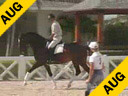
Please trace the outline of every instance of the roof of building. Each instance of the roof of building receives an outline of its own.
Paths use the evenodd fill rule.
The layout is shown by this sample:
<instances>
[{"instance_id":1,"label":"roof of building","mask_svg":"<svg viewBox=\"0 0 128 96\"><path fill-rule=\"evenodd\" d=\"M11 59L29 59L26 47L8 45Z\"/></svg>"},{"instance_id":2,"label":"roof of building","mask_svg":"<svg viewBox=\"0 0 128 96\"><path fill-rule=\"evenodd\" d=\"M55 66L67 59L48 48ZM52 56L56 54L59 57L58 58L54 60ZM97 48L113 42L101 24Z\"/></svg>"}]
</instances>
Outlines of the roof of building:
<instances>
[{"instance_id":1,"label":"roof of building","mask_svg":"<svg viewBox=\"0 0 128 96\"><path fill-rule=\"evenodd\" d=\"M42 0L42 3L40 11L41 10L65 10L65 9L70 7L74 5L75 4L77 3L66 2L62 2L50 1L46 1ZM28 9L33 10L38 10L38 8L36 2Z\"/></svg>"},{"instance_id":2,"label":"roof of building","mask_svg":"<svg viewBox=\"0 0 128 96\"><path fill-rule=\"evenodd\" d=\"M100 9L105 10L123 10L121 9L125 10L123 9L128 9L128 0L84 0L84 1L74 5L72 7L65 9L64 10L64 11L68 12L72 12L76 11L74 12L79 11L88 11L96 9L102 10Z\"/></svg>"}]
</instances>

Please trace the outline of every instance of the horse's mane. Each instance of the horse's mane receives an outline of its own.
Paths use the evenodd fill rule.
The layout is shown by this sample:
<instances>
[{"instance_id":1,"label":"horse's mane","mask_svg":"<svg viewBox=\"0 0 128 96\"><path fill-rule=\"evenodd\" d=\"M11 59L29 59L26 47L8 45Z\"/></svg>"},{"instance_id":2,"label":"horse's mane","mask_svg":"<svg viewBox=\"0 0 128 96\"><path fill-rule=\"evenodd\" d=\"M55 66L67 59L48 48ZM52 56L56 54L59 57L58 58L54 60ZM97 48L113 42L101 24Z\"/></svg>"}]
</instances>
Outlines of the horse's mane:
<instances>
[{"instance_id":1,"label":"horse's mane","mask_svg":"<svg viewBox=\"0 0 128 96\"><path fill-rule=\"evenodd\" d=\"M38 34L33 32L29 32L23 35L27 36L31 36L38 37L35 39L42 40L40 41L44 40L42 41L47 40L45 38Z\"/></svg>"},{"instance_id":2,"label":"horse's mane","mask_svg":"<svg viewBox=\"0 0 128 96\"><path fill-rule=\"evenodd\" d=\"M21 38L28 38L25 40L29 40L30 41L32 45L39 47L47 46L46 45L47 39L46 39L40 35L36 33L31 32L27 32L29 33L23 34L22 33Z\"/></svg>"}]
</instances>

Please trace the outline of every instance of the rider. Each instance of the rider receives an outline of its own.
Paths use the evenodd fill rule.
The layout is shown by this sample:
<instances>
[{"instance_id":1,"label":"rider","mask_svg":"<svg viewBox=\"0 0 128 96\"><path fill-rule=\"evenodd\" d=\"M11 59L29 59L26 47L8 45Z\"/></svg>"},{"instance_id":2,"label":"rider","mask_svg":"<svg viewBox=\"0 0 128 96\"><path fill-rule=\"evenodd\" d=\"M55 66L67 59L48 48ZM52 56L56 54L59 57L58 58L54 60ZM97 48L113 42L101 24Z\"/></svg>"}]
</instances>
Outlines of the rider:
<instances>
[{"instance_id":1,"label":"rider","mask_svg":"<svg viewBox=\"0 0 128 96\"><path fill-rule=\"evenodd\" d=\"M51 41L49 45L48 44L49 55L49 59L52 58L52 54L53 56L52 52L53 54L52 49L53 48L62 40L62 30L60 25L59 22L56 21L56 19L55 15L51 14L50 15L49 13L48 18L52 23L51 28L51 34L50 39Z\"/></svg>"},{"instance_id":2,"label":"rider","mask_svg":"<svg viewBox=\"0 0 128 96\"><path fill-rule=\"evenodd\" d=\"M99 51L99 46L97 42L91 42L89 45L90 48L93 53L90 57L89 60L89 62L88 63L90 68L89 75L88 79L86 80L87 86L87 90L85 92L85 96L88 96L89 95L91 90L91 86L98 85L102 82L104 78L103 71L102 71L104 68L103 57L101 53Z\"/></svg>"}]
</instances>

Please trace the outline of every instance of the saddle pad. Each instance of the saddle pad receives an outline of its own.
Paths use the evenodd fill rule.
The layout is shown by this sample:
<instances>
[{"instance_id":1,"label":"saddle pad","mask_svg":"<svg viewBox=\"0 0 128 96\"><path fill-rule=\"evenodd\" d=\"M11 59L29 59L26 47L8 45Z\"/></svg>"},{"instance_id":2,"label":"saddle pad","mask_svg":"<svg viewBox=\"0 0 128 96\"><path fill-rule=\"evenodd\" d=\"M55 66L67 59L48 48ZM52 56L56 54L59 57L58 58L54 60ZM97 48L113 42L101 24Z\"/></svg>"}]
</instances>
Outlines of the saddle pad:
<instances>
[{"instance_id":1,"label":"saddle pad","mask_svg":"<svg viewBox=\"0 0 128 96\"><path fill-rule=\"evenodd\" d=\"M55 49L54 54L63 53L64 47L64 43L62 44L58 44Z\"/></svg>"}]
</instances>

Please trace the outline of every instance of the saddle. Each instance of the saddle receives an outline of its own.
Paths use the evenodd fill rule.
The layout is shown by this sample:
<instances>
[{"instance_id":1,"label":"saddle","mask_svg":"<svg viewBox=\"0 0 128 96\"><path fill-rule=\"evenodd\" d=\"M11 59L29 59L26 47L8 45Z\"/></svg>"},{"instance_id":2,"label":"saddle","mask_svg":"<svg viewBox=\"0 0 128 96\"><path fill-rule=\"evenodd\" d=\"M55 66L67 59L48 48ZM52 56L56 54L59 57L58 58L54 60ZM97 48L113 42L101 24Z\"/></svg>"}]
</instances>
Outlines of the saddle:
<instances>
[{"instance_id":1,"label":"saddle","mask_svg":"<svg viewBox=\"0 0 128 96\"><path fill-rule=\"evenodd\" d=\"M47 57L49 57L48 60L49 61L54 61L54 55L61 53L63 53L64 48L64 44L61 40L55 47L48 50L48 52L49 56ZM47 47L50 42L51 41L48 41L46 47Z\"/></svg>"}]
</instances>

